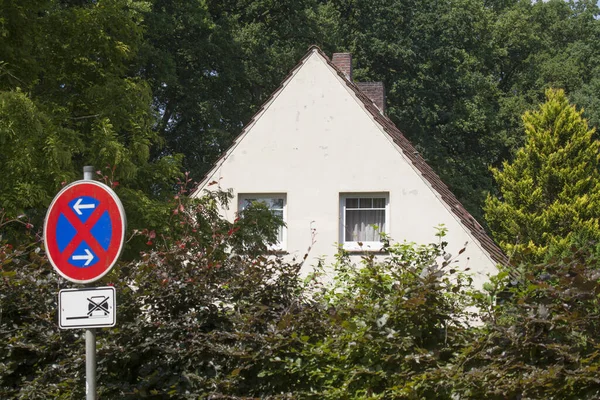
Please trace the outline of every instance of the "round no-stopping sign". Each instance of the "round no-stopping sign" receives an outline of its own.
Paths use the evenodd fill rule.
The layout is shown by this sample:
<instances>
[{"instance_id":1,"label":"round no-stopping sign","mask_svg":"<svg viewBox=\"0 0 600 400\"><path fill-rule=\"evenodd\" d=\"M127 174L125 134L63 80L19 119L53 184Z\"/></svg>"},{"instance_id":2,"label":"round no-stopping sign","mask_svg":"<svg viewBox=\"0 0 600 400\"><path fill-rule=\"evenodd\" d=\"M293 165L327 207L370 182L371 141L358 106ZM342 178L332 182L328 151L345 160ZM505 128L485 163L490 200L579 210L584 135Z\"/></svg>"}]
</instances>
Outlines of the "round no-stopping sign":
<instances>
[{"instance_id":1,"label":"round no-stopping sign","mask_svg":"<svg viewBox=\"0 0 600 400\"><path fill-rule=\"evenodd\" d=\"M89 283L99 279L109 272L116 262L123 249L126 221L125 213L122 204L114 191L104 184L90 180L81 180L64 187L53 200L48 210L44 225L44 242L49 261L61 276L75 283Z\"/></svg>"}]
</instances>

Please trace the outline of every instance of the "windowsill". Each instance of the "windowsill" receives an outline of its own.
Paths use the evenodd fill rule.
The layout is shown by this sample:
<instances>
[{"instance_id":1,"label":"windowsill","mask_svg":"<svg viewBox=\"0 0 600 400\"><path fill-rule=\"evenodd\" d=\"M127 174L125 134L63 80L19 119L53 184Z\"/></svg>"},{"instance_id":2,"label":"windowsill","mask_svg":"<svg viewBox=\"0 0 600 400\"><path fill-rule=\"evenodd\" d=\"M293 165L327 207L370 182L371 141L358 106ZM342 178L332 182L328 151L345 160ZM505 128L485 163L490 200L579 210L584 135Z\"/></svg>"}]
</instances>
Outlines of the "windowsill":
<instances>
[{"instance_id":1,"label":"windowsill","mask_svg":"<svg viewBox=\"0 0 600 400\"><path fill-rule=\"evenodd\" d=\"M355 242L350 242L348 243L344 243L342 247L344 250L350 253L362 253L366 254L377 253L387 253L383 249L383 243L379 242L362 242L362 246Z\"/></svg>"},{"instance_id":2,"label":"windowsill","mask_svg":"<svg viewBox=\"0 0 600 400\"><path fill-rule=\"evenodd\" d=\"M389 252L385 250L381 249L382 250L344 250L351 256L360 256L379 255L385 255L389 254Z\"/></svg>"}]
</instances>

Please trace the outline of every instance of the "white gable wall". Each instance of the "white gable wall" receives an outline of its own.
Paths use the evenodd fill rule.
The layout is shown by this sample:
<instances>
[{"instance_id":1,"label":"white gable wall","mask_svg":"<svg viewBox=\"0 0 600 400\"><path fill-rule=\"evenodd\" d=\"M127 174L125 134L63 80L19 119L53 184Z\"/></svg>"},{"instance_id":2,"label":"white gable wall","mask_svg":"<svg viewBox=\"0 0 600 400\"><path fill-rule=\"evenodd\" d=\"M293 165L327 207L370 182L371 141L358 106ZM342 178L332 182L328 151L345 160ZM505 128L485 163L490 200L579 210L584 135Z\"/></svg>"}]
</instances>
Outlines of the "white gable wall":
<instances>
[{"instance_id":1,"label":"white gable wall","mask_svg":"<svg viewBox=\"0 0 600 400\"><path fill-rule=\"evenodd\" d=\"M396 241L411 241L419 243L429 243L435 240L435 225L444 224L448 230L449 251L455 253L468 241L467 250L461 256L461 266L467 266L476 272L475 280L478 287L484 282L487 273L496 273L495 264L431 189L429 185L405 158L398 147L372 118L345 83L317 52L313 52L266 107L217 166L207 177L205 182L217 180L222 188L233 188L235 199L230 210L224 210L225 216L232 220L238 207L237 194L242 193L285 193L287 197L286 221L287 225L287 242L285 246L290 254L302 257L311 242L311 227L316 229L317 237L308 259L315 261L324 255L329 262L336 249L335 245L340 239L340 193L389 192L389 235Z\"/></svg>"}]
</instances>

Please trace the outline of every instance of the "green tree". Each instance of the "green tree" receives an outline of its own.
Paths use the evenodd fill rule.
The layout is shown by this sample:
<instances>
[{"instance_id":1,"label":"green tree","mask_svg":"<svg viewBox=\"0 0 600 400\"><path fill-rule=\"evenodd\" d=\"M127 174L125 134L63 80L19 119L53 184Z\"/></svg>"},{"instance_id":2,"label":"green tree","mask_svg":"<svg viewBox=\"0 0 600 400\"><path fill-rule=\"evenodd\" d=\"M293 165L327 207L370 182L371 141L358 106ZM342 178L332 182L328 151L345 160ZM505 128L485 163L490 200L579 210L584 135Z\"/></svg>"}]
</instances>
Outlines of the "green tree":
<instances>
[{"instance_id":1,"label":"green tree","mask_svg":"<svg viewBox=\"0 0 600 400\"><path fill-rule=\"evenodd\" d=\"M509 255L536 261L542 260L550 248L559 252L566 250L576 240L600 240L599 220L600 216L600 142L594 138L595 129L589 129L587 122L575 106L571 105L563 90L547 90L547 101L535 111L525 113L523 117L526 139L525 145L517 153L514 162L504 162L502 169L491 169L500 191L500 197L488 196L485 206L486 219L496 239Z\"/></svg>"},{"instance_id":2,"label":"green tree","mask_svg":"<svg viewBox=\"0 0 600 400\"><path fill-rule=\"evenodd\" d=\"M315 285L308 291L312 294L310 305L303 308L299 316L281 321L280 326L292 330L291 338L302 345L282 346L278 359L265 373L285 377L289 382L289 389L301 399L381 399L450 398L446 387L428 378L431 372L448 365L456 352L469 342L469 297L465 294L471 290L469 277L459 272L460 267L445 250L442 230L437 244L419 245L412 243L398 243L386 246L389 257L384 260L377 259L372 255L364 257L359 265L354 264L347 253L339 253L332 284L322 284L323 277L317 273L313 278Z\"/></svg>"},{"instance_id":3,"label":"green tree","mask_svg":"<svg viewBox=\"0 0 600 400\"><path fill-rule=\"evenodd\" d=\"M45 113L21 90L0 92L0 207L12 216L48 204L61 182L71 181L74 177L72 155L81 144L81 140L73 136L70 131L57 127Z\"/></svg>"},{"instance_id":4,"label":"green tree","mask_svg":"<svg viewBox=\"0 0 600 400\"><path fill-rule=\"evenodd\" d=\"M152 90L154 108L159 117L158 128L167 146L155 154L172 153L185 154L184 165L194 179L200 179L211 167L213 163L232 142L235 136L277 86L310 45L317 41L319 29L314 18L315 0L273 2L237 0L215 1L154 0L144 15L144 41L139 59L141 76L148 81Z\"/></svg>"},{"instance_id":5,"label":"green tree","mask_svg":"<svg viewBox=\"0 0 600 400\"><path fill-rule=\"evenodd\" d=\"M0 137L0 207L13 217L26 211L38 225L49 202L61 185L80 178L83 165L94 165L117 190L126 205L130 226L158 226L168 214L163 201L173 189L176 176L180 175L180 159L177 155L150 159L151 149L161 146L161 139L154 128L155 118L152 108L152 96L148 84L138 77L134 61L142 42L142 11L147 3L139 1L112 0L90 1L30 1L22 2L1 2L2 17L14 17L18 24L6 18L0 19L3 41L0 51Z\"/></svg>"},{"instance_id":6,"label":"green tree","mask_svg":"<svg viewBox=\"0 0 600 400\"><path fill-rule=\"evenodd\" d=\"M500 137L504 138L505 152L500 155L505 159L514 154L523 144L521 115L543 100L544 92L547 88L562 88L576 105L586 109L584 115L593 126L597 126L597 111L595 105L598 101L598 91L594 91L594 83L599 77L598 63L600 30L599 9L596 1L590 0L570 2L552 0L545 2L517 1L510 7L497 14L493 26L493 40L498 46L494 69L500 92L499 102L500 106L497 117L497 129Z\"/></svg>"}]
</instances>

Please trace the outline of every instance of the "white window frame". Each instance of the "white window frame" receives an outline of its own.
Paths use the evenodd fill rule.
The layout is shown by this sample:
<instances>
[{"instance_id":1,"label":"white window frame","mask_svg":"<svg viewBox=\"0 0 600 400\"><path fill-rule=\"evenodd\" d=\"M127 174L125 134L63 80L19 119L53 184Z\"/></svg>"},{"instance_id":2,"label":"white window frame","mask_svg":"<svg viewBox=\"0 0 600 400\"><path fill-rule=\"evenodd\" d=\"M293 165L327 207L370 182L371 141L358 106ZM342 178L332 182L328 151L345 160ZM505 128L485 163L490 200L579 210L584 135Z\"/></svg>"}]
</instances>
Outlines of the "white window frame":
<instances>
[{"instance_id":1,"label":"white window frame","mask_svg":"<svg viewBox=\"0 0 600 400\"><path fill-rule=\"evenodd\" d=\"M389 234L390 230L390 199L389 192L353 192L351 193L340 193L339 200L339 208L340 212L339 219L339 231L340 243L343 249L349 251L380 251L383 247L383 242L377 241L364 241L362 242L349 240L347 241L345 237L346 233L346 200L349 198L375 198L379 199L383 198L385 201L385 230L381 231L384 233Z\"/></svg>"},{"instance_id":2,"label":"white window frame","mask_svg":"<svg viewBox=\"0 0 600 400\"><path fill-rule=\"evenodd\" d=\"M238 214L244 210L244 202L251 199L257 201L267 200L272 199L283 199L283 208L282 212L283 218L283 222L287 224L287 197L286 193L238 193ZM287 227L285 225L279 228L282 230L281 235L282 239L281 241L271 245L267 248L272 251L285 251L287 247Z\"/></svg>"}]
</instances>

